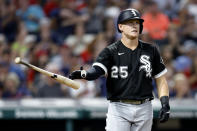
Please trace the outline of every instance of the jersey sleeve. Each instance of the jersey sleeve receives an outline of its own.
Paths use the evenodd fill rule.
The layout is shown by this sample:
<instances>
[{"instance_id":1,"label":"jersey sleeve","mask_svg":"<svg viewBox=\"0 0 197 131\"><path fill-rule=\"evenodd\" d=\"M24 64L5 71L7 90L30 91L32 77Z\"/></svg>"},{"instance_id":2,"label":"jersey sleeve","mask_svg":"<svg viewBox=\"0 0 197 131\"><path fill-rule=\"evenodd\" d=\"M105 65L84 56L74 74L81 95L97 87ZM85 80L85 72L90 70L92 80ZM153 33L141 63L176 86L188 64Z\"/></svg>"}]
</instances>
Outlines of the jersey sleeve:
<instances>
[{"instance_id":1,"label":"jersey sleeve","mask_svg":"<svg viewBox=\"0 0 197 131\"><path fill-rule=\"evenodd\" d=\"M111 56L110 52L108 48L104 48L101 52L96 59L96 61L94 62L92 66L97 66L103 69L105 73L106 76L108 71L109 70L107 70L110 65L110 60Z\"/></svg>"},{"instance_id":2,"label":"jersey sleeve","mask_svg":"<svg viewBox=\"0 0 197 131\"><path fill-rule=\"evenodd\" d=\"M163 61L162 57L161 56L158 48L154 46L154 51L153 66L153 74L154 78L158 78L163 75L167 72L167 70Z\"/></svg>"}]
</instances>

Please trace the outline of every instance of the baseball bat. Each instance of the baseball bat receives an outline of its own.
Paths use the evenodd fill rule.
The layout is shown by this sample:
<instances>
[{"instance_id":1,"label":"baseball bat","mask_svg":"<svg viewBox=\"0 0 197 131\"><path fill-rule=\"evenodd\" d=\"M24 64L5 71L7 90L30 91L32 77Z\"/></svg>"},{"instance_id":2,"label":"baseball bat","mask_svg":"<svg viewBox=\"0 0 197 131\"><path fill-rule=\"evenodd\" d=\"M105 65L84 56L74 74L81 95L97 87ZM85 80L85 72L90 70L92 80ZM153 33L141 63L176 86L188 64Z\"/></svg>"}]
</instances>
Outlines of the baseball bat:
<instances>
[{"instance_id":1,"label":"baseball bat","mask_svg":"<svg viewBox=\"0 0 197 131\"><path fill-rule=\"evenodd\" d=\"M18 64L22 64L28 67L41 73L56 80L57 81L65 85L73 88L74 89L78 89L80 88L80 84L77 82L61 75L50 72L35 66L27 62L23 61L20 57L16 57L15 59L15 63Z\"/></svg>"}]
</instances>

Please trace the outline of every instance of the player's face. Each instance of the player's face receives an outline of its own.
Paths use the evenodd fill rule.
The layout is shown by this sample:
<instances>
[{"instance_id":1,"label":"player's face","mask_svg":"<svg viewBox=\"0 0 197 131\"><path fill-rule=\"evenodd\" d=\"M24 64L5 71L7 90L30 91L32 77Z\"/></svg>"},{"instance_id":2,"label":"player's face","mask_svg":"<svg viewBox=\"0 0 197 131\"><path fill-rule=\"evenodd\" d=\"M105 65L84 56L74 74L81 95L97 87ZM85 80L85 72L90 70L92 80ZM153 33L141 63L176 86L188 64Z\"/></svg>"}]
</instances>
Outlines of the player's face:
<instances>
[{"instance_id":1,"label":"player's face","mask_svg":"<svg viewBox=\"0 0 197 131\"><path fill-rule=\"evenodd\" d=\"M126 21L124 23L120 24L119 23L119 28L122 32L122 34L123 34L130 38L135 38L139 36L140 21L138 20L130 20Z\"/></svg>"}]
</instances>

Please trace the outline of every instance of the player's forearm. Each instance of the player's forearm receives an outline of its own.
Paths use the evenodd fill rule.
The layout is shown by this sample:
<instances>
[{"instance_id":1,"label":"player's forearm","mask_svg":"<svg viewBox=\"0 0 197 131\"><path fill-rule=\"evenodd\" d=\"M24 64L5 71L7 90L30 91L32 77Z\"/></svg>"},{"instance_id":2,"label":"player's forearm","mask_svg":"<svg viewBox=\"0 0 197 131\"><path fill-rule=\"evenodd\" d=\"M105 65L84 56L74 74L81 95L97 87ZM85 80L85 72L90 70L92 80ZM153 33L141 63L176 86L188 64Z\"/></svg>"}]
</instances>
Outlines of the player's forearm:
<instances>
[{"instance_id":1,"label":"player's forearm","mask_svg":"<svg viewBox=\"0 0 197 131\"><path fill-rule=\"evenodd\" d=\"M161 77L156 79L156 82L158 90L158 97L161 98L163 96L168 96L169 98L169 90L167 82L165 76L161 76Z\"/></svg>"},{"instance_id":2,"label":"player's forearm","mask_svg":"<svg viewBox=\"0 0 197 131\"><path fill-rule=\"evenodd\" d=\"M95 66L92 67L86 71L86 74L85 79L88 80L94 80L98 78L103 75L104 75L105 72L104 71L102 68Z\"/></svg>"},{"instance_id":3,"label":"player's forearm","mask_svg":"<svg viewBox=\"0 0 197 131\"><path fill-rule=\"evenodd\" d=\"M160 100L162 108L161 109L159 115L160 122L162 122L162 123L167 121L169 118L170 111L169 98L169 91L167 82L165 76L162 76L158 78L157 77L156 82L158 90L158 96Z\"/></svg>"}]
</instances>

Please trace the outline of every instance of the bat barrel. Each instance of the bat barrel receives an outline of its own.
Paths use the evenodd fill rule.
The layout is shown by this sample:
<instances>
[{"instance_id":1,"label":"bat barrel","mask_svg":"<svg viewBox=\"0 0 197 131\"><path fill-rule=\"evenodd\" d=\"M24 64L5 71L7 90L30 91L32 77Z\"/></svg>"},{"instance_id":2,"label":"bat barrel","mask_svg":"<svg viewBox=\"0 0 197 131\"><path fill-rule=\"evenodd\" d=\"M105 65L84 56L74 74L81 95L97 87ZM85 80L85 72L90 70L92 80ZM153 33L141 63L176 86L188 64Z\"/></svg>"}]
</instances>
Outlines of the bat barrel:
<instances>
[{"instance_id":1,"label":"bat barrel","mask_svg":"<svg viewBox=\"0 0 197 131\"><path fill-rule=\"evenodd\" d=\"M23 61L20 57L18 57L15 59L15 63L20 64L22 64L28 67L41 73L45 75L54 79L59 82L75 89L78 89L80 86L78 82L75 82L75 81L61 75L55 74L53 73L40 68L28 63L28 62Z\"/></svg>"}]
</instances>

